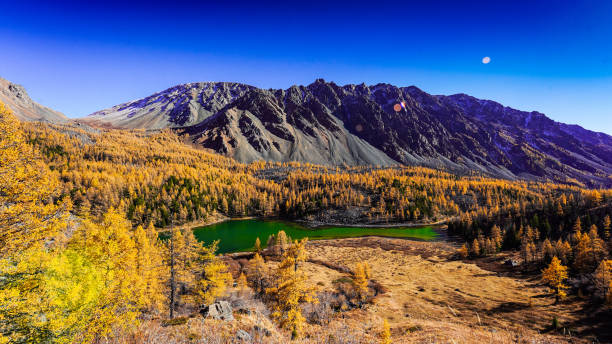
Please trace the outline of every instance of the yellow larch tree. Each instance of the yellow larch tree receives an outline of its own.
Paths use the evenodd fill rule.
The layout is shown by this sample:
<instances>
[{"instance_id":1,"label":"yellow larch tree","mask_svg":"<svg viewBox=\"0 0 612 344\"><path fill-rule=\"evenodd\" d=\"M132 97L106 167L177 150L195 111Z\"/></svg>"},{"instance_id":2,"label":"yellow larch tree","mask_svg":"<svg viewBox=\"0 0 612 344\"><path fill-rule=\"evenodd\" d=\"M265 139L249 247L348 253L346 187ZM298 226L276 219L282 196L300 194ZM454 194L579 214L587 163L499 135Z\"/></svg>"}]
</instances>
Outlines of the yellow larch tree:
<instances>
[{"instance_id":1,"label":"yellow larch tree","mask_svg":"<svg viewBox=\"0 0 612 344\"><path fill-rule=\"evenodd\" d=\"M237 288L241 291L245 291L248 287L247 278L246 280L246 275L242 272L239 276L236 283L237 284Z\"/></svg>"},{"instance_id":2,"label":"yellow larch tree","mask_svg":"<svg viewBox=\"0 0 612 344\"><path fill-rule=\"evenodd\" d=\"M352 278L353 285L355 289L355 293L359 304L363 304L367 299L369 292L368 284L371 277L369 269L367 262L366 262L356 264L356 266Z\"/></svg>"},{"instance_id":3,"label":"yellow larch tree","mask_svg":"<svg viewBox=\"0 0 612 344\"><path fill-rule=\"evenodd\" d=\"M0 257L6 257L53 237L60 228L63 222L62 214L52 201L52 197L57 189L57 178L53 177L33 147L27 144L19 121L5 105L0 102Z\"/></svg>"},{"instance_id":4,"label":"yellow larch tree","mask_svg":"<svg viewBox=\"0 0 612 344\"><path fill-rule=\"evenodd\" d=\"M300 337L306 320L302 314L301 303L316 302L314 294L314 289L306 285L307 278L304 272L300 268L299 264L306 260L305 245L308 239L302 239L300 242L296 241L287 249L283 255L283 259L275 271L273 278L273 287L266 289L266 293L271 296L274 301L273 311L272 315L278 322L281 327L290 330L294 339Z\"/></svg>"},{"instance_id":5,"label":"yellow larch tree","mask_svg":"<svg viewBox=\"0 0 612 344\"><path fill-rule=\"evenodd\" d=\"M134 236L137 253L137 263L136 270L139 277L136 287L139 295L138 305L142 310L157 313L162 309L165 298L164 291L168 273L167 268L163 262L163 248L157 237L157 232L151 223L146 230L139 226L135 229Z\"/></svg>"},{"instance_id":6,"label":"yellow larch tree","mask_svg":"<svg viewBox=\"0 0 612 344\"><path fill-rule=\"evenodd\" d=\"M469 253L469 251L465 243L458 249L457 248L457 253L459 256L460 257L464 259L468 257Z\"/></svg>"},{"instance_id":7,"label":"yellow larch tree","mask_svg":"<svg viewBox=\"0 0 612 344\"><path fill-rule=\"evenodd\" d=\"M253 251L257 253L261 253L262 248L261 247L261 243L259 237L257 237L254 244L254 247Z\"/></svg>"},{"instance_id":8,"label":"yellow larch tree","mask_svg":"<svg viewBox=\"0 0 612 344\"><path fill-rule=\"evenodd\" d=\"M39 153L27 143L21 124L7 107L0 101L0 342L20 342L26 340L42 342L52 340L53 334L48 331L48 322L39 316L47 310L43 281L45 270L52 258L52 252L64 242L65 237L57 237L65 227L65 212L69 208L53 205L52 198L56 191L57 179L42 162Z\"/></svg>"},{"instance_id":9,"label":"yellow larch tree","mask_svg":"<svg viewBox=\"0 0 612 344\"><path fill-rule=\"evenodd\" d=\"M268 275L268 268L263 259L259 253L255 253L255 255L253 259L249 261L247 272L247 277L254 289L258 293L264 293L267 285Z\"/></svg>"},{"instance_id":10,"label":"yellow larch tree","mask_svg":"<svg viewBox=\"0 0 612 344\"><path fill-rule=\"evenodd\" d=\"M195 284L196 302L205 304L207 305L213 303L216 299L224 294L228 286L232 284L233 280L232 276L228 269L227 265L215 254L217 250L218 240L207 246L202 246L198 251L198 266L202 266L202 272L197 275Z\"/></svg>"},{"instance_id":11,"label":"yellow larch tree","mask_svg":"<svg viewBox=\"0 0 612 344\"><path fill-rule=\"evenodd\" d=\"M39 342L71 343L76 342L94 342L123 331L131 331L138 323L138 316L141 312L142 300L146 300L148 296L138 267L144 261L139 261L137 245L130 223L120 214L111 209L103 218L101 223L95 223L90 220L83 220L75 228L65 246L51 252L40 250L38 255L29 256L30 269L37 267L42 270L35 295L22 294L32 307L29 325ZM140 266L144 270L148 270L148 266Z\"/></svg>"},{"instance_id":12,"label":"yellow larch tree","mask_svg":"<svg viewBox=\"0 0 612 344\"><path fill-rule=\"evenodd\" d=\"M594 274L594 279L596 288L601 292L603 297L609 305L612 305L612 260L602 260Z\"/></svg>"},{"instance_id":13,"label":"yellow larch tree","mask_svg":"<svg viewBox=\"0 0 612 344\"><path fill-rule=\"evenodd\" d=\"M84 220L81 229L73 237L68 247L81 254L101 276L99 280L103 286L94 308L80 315L79 320L87 321L85 331L79 335L92 340L102 338L110 333L114 329L126 330L134 327L137 323L137 317L139 313L139 300L143 299L144 289L137 288L141 283L141 278L138 274L138 252L134 238L131 223L120 213L111 209L104 215L101 224L94 223L89 220ZM66 294L62 289L62 281L70 278L62 275L62 269L57 269L52 275L58 282L59 287L55 293L57 298L51 297L59 303L58 309L64 308L61 302L70 302L69 299L63 300ZM47 284L54 284L50 280Z\"/></svg>"},{"instance_id":14,"label":"yellow larch tree","mask_svg":"<svg viewBox=\"0 0 612 344\"><path fill-rule=\"evenodd\" d=\"M184 301L194 301L197 297L197 293L193 293L185 294L179 293L179 286L184 285L191 289L195 286L203 267L201 261L198 257L203 248L201 243L197 241L192 231L188 229L187 230L176 227L172 227L170 231L168 240L165 241L164 260L168 269L168 301L170 318L173 318L175 310L180 303Z\"/></svg>"},{"instance_id":15,"label":"yellow larch tree","mask_svg":"<svg viewBox=\"0 0 612 344\"><path fill-rule=\"evenodd\" d=\"M565 290L569 287L564 283L568 276L567 267L563 266L558 258L555 255L552 260L548 267L542 271L542 276L543 280L547 283L555 294L556 302L561 298L565 297L566 293Z\"/></svg>"},{"instance_id":16,"label":"yellow larch tree","mask_svg":"<svg viewBox=\"0 0 612 344\"><path fill-rule=\"evenodd\" d=\"M392 343L391 338L391 333L389 324L387 319L385 318L383 322L382 330L380 334L381 340L381 344L390 344Z\"/></svg>"},{"instance_id":17,"label":"yellow larch tree","mask_svg":"<svg viewBox=\"0 0 612 344\"><path fill-rule=\"evenodd\" d=\"M580 233L582 230L582 226L581 222L580 217L577 217L577 218L573 226L574 234Z\"/></svg>"}]
</instances>

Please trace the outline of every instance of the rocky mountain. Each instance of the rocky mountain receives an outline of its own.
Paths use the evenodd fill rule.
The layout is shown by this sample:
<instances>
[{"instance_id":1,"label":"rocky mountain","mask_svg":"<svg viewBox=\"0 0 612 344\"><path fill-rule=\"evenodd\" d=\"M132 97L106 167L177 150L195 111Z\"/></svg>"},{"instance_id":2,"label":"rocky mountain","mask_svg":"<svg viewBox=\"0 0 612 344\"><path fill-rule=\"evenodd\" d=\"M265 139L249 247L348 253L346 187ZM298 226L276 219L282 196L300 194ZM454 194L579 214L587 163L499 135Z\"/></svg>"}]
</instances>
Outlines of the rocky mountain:
<instances>
[{"instance_id":1,"label":"rocky mountain","mask_svg":"<svg viewBox=\"0 0 612 344\"><path fill-rule=\"evenodd\" d=\"M61 113L41 105L35 102L31 99L23 86L12 83L0 77L0 101L8 106L20 120L29 121L43 121L56 123L68 121L67 117Z\"/></svg>"},{"instance_id":2,"label":"rocky mountain","mask_svg":"<svg viewBox=\"0 0 612 344\"><path fill-rule=\"evenodd\" d=\"M555 122L541 113L519 111L488 100L482 100L463 94L447 96L431 95L415 87L397 87L389 84L340 86L320 79L307 86L294 86L285 90L264 90L242 84L226 83L195 83L177 86L149 97L95 113L85 119L90 123L126 128L160 128L171 127L188 136L193 142L244 162L257 160L284 161L296 160L328 165L361 164L391 165L398 164L421 165L465 173L476 171L482 174L511 179L550 179L557 182L581 183L591 186L612 185L612 136L589 131L577 126Z\"/></svg>"},{"instance_id":3,"label":"rocky mountain","mask_svg":"<svg viewBox=\"0 0 612 344\"><path fill-rule=\"evenodd\" d=\"M215 83L192 83L176 86L142 99L118 105L109 109L96 112L84 119L88 123L108 125L115 127L132 129L137 128L157 129L178 127L182 127L197 124L214 114L233 101L244 95L247 91L255 89L254 87L236 83L219 82Z\"/></svg>"}]
</instances>

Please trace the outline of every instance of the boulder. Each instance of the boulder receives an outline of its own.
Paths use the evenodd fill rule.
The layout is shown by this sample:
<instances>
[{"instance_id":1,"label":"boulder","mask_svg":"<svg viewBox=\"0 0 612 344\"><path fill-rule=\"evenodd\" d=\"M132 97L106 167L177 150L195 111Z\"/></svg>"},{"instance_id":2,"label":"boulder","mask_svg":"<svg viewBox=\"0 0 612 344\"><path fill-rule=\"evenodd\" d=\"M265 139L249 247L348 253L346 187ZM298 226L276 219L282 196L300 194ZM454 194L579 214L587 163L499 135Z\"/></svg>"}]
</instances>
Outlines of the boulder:
<instances>
[{"instance_id":1,"label":"boulder","mask_svg":"<svg viewBox=\"0 0 612 344\"><path fill-rule=\"evenodd\" d=\"M228 301L218 301L201 309L200 313L206 318L210 318L219 320L232 321L234 320L232 308Z\"/></svg>"},{"instance_id":2,"label":"boulder","mask_svg":"<svg viewBox=\"0 0 612 344\"><path fill-rule=\"evenodd\" d=\"M258 326L260 325L255 325L254 328L255 331L261 333L262 333L267 337L271 336L271 331L264 327Z\"/></svg>"}]
</instances>

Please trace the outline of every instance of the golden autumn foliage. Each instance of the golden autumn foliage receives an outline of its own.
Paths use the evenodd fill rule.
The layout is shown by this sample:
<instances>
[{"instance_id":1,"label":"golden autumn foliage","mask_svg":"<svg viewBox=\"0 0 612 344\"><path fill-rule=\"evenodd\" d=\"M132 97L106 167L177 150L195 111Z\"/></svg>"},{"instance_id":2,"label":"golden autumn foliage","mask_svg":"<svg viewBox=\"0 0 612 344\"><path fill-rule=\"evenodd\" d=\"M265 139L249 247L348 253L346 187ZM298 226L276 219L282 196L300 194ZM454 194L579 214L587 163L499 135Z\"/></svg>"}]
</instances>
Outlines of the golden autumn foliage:
<instances>
[{"instance_id":1,"label":"golden autumn foliage","mask_svg":"<svg viewBox=\"0 0 612 344\"><path fill-rule=\"evenodd\" d=\"M164 292L168 274L168 270L163 261L163 248L162 244L159 240L157 231L151 224L146 230L139 226L135 230L134 237L137 253L137 264L136 269L137 273L140 278L136 281L138 293L140 297L137 301L138 306L145 311L158 313L163 309L165 300Z\"/></svg>"},{"instance_id":2,"label":"golden autumn foliage","mask_svg":"<svg viewBox=\"0 0 612 344\"><path fill-rule=\"evenodd\" d=\"M121 332L130 332L144 316L165 317L167 313L211 303L223 295L233 279L226 264L216 254L217 243L203 247L190 230L171 225L203 220L218 211L230 216L279 216L285 218L302 218L332 211L355 209L360 213L358 221L377 223L396 222L431 222L450 219L449 230L467 243L457 252L463 257L495 254L501 250L520 248L524 262L538 267L550 261L542 276L558 298L565 295L568 264L574 272L590 274L605 297L610 298L610 262L605 241L609 238L611 190L587 190L574 186L541 182L509 181L474 175L461 177L425 167L329 167L297 163L240 163L184 145L180 137L170 130L155 132L94 129L82 126L20 123L0 103L0 342L95 342ZM306 259L305 240L293 243L284 231L270 237L264 251L258 237L254 247L255 255L238 279L238 286L244 290L247 283L272 307L273 317L296 338L301 335L306 320L302 312L302 304L316 301L301 265ZM359 302L366 302L371 272L366 262L357 265L352 276L354 290ZM282 261L270 271L261 255L279 255ZM381 342L391 343L389 324L384 320ZM68 221L68 210L78 217ZM163 241L158 238L158 227L162 230Z\"/></svg>"},{"instance_id":3,"label":"golden autumn foliage","mask_svg":"<svg viewBox=\"0 0 612 344\"><path fill-rule=\"evenodd\" d=\"M563 282L568 279L567 267L563 266L560 261L557 257L553 257L552 261L546 269L542 271L542 278L550 287L555 294L557 300L566 296L565 290L569 287Z\"/></svg>"},{"instance_id":4,"label":"golden autumn foliage","mask_svg":"<svg viewBox=\"0 0 612 344\"><path fill-rule=\"evenodd\" d=\"M153 228L133 230L132 223L111 208L97 221L88 219L68 221L66 211L70 209L70 201L64 203L57 193L57 171L51 171L43 161L42 156L23 132L22 126L1 103L0 106L0 227L0 342L21 342L88 343L104 338L110 334L134 328L142 311L155 311L164 297L163 293L160 248Z\"/></svg>"},{"instance_id":5,"label":"golden autumn foliage","mask_svg":"<svg viewBox=\"0 0 612 344\"><path fill-rule=\"evenodd\" d=\"M597 227L591 229L588 233L577 232L574 237L575 243L574 255L575 257L574 265L577 270L583 272L592 272L603 258L606 254L606 251L603 240L600 239L597 233Z\"/></svg>"},{"instance_id":6,"label":"golden autumn foliage","mask_svg":"<svg viewBox=\"0 0 612 344\"><path fill-rule=\"evenodd\" d=\"M266 289L266 293L274 299L274 303L272 316L276 319L281 327L290 330L294 339L301 335L304 324L306 320L302 314L301 303L308 302L316 302L314 295L314 290L306 286L306 276L299 266L306 258L305 246L307 239L302 240L294 242L283 255L283 259L276 270L273 276L273 286Z\"/></svg>"},{"instance_id":7,"label":"golden autumn foliage","mask_svg":"<svg viewBox=\"0 0 612 344\"><path fill-rule=\"evenodd\" d=\"M248 287L246 276L243 272L239 276L239 277L236 282L236 285L240 291L243 291L247 289Z\"/></svg>"},{"instance_id":8,"label":"golden autumn foliage","mask_svg":"<svg viewBox=\"0 0 612 344\"><path fill-rule=\"evenodd\" d=\"M197 305L205 305L213 303L216 299L224 294L227 288L234 281L226 265L216 254L218 242L214 242L207 246L203 246L195 237L192 230L188 229L174 228L169 232L170 236L164 244L164 260L168 274L166 274L169 298L170 318L174 316L175 311L180 304L189 303ZM185 291L180 293L181 285Z\"/></svg>"},{"instance_id":9,"label":"golden autumn foliage","mask_svg":"<svg viewBox=\"0 0 612 344\"><path fill-rule=\"evenodd\" d=\"M232 276L229 272L227 266L215 253L217 249L218 242L216 241L208 246L202 246L198 251L197 264L202 267L202 272L198 273L196 277L195 291L196 295L196 302L199 304L211 304L226 291L227 287L231 285L233 281Z\"/></svg>"},{"instance_id":10,"label":"golden autumn foliage","mask_svg":"<svg viewBox=\"0 0 612 344\"><path fill-rule=\"evenodd\" d=\"M392 343L391 338L391 333L389 324L387 320L388 319L384 319L381 334L380 333L381 340L381 344L390 344Z\"/></svg>"},{"instance_id":11,"label":"golden autumn foliage","mask_svg":"<svg viewBox=\"0 0 612 344\"><path fill-rule=\"evenodd\" d=\"M369 266L367 262L357 263L352 278L353 284L357 298L359 303L363 303L367 299L369 292L368 284L371 277L371 272Z\"/></svg>"},{"instance_id":12,"label":"golden autumn foliage","mask_svg":"<svg viewBox=\"0 0 612 344\"><path fill-rule=\"evenodd\" d=\"M255 253L254 259L250 260L249 264L247 268L247 273L248 279L253 287L254 290L258 293L265 293L266 282L268 278L268 268L263 259L259 253Z\"/></svg>"},{"instance_id":13,"label":"golden autumn foliage","mask_svg":"<svg viewBox=\"0 0 612 344\"><path fill-rule=\"evenodd\" d=\"M459 256L460 257L464 259L468 257L469 255L469 251L466 244L463 244L458 250L457 248L457 253Z\"/></svg>"},{"instance_id":14,"label":"golden autumn foliage","mask_svg":"<svg viewBox=\"0 0 612 344\"><path fill-rule=\"evenodd\" d=\"M600 290L605 301L610 305L612 305L612 260L602 260L595 272L594 275L595 284L596 288Z\"/></svg>"},{"instance_id":15,"label":"golden autumn foliage","mask_svg":"<svg viewBox=\"0 0 612 344\"><path fill-rule=\"evenodd\" d=\"M260 253L262 249L261 244L261 242L258 236L255 241L253 251L257 253Z\"/></svg>"},{"instance_id":16,"label":"golden autumn foliage","mask_svg":"<svg viewBox=\"0 0 612 344\"><path fill-rule=\"evenodd\" d=\"M422 167L398 167L394 168L352 167L334 168L294 162L284 163L255 162L247 165L185 145L177 135L168 130L150 134L136 130L89 129L67 125L35 125L25 124L27 141L43 152L44 161L59 176L62 195L70 198L78 214L99 216L111 207L123 210L134 225L146 225L152 221L157 227L168 227L172 213L176 224L204 219L216 210L232 216L266 216L273 215L295 218L331 209L359 209L363 220L379 223L391 221L433 221L455 216L481 216L538 207L550 199L561 206L560 196L570 200L576 195L591 197L578 187L558 184L500 180L478 176L467 176L460 178L448 173ZM601 197L609 197L610 191L600 191Z\"/></svg>"},{"instance_id":17,"label":"golden autumn foliage","mask_svg":"<svg viewBox=\"0 0 612 344\"><path fill-rule=\"evenodd\" d=\"M0 257L31 247L53 236L62 224L62 214L56 205L52 202L56 192L57 182L56 176L50 173L37 152L28 144L21 128L21 124L8 108L0 101Z\"/></svg>"},{"instance_id":18,"label":"golden autumn foliage","mask_svg":"<svg viewBox=\"0 0 612 344\"><path fill-rule=\"evenodd\" d=\"M164 292L161 285L150 272L159 265L152 266L148 263L159 262L159 258L149 255L149 260L143 259L138 231L133 231L130 223L120 214L111 210L105 214L100 224L85 219L78 224L64 244L53 249L31 249L13 257L19 263L2 266L3 276L24 274L28 277L15 280L12 284L4 286L1 300L3 305L2 324L10 324L8 329L3 327L3 333L9 341L20 341L26 338L35 338L39 342L53 341L58 343L89 342L103 338L116 331L129 331L138 324L138 317L143 310L155 310L159 305Z\"/></svg>"}]
</instances>

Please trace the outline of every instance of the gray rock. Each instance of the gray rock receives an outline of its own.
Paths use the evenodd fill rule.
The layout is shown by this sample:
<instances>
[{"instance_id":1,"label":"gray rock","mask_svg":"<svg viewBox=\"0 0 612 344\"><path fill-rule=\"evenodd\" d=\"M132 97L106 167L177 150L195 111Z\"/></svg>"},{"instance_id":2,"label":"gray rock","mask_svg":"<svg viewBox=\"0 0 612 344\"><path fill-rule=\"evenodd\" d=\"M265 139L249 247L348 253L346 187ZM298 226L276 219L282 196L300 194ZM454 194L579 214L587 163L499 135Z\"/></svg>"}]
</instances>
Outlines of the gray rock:
<instances>
[{"instance_id":1,"label":"gray rock","mask_svg":"<svg viewBox=\"0 0 612 344\"><path fill-rule=\"evenodd\" d=\"M238 330L236 334L236 342L249 343L253 340L252 339L251 335L247 332L243 330Z\"/></svg>"},{"instance_id":2,"label":"gray rock","mask_svg":"<svg viewBox=\"0 0 612 344\"><path fill-rule=\"evenodd\" d=\"M262 333L267 337L271 336L271 331L266 328L256 325L255 324L254 329L255 331L261 333Z\"/></svg>"},{"instance_id":3,"label":"gray rock","mask_svg":"<svg viewBox=\"0 0 612 344\"><path fill-rule=\"evenodd\" d=\"M204 307L200 312L204 317L209 318L220 320L230 321L234 320L232 308L228 301L219 301Z\"/></svg>"},{"instance_id":4,"label":"gray rock","mask_svg":"<svg viewBox=\"0 0 612 344\"><path fill-rule=\"evenodd\" d=\"M515 260L513 259L509 259L504 262L504 265L511 267L516 267L520 264Z\"/></svg>"}]
</instances>

